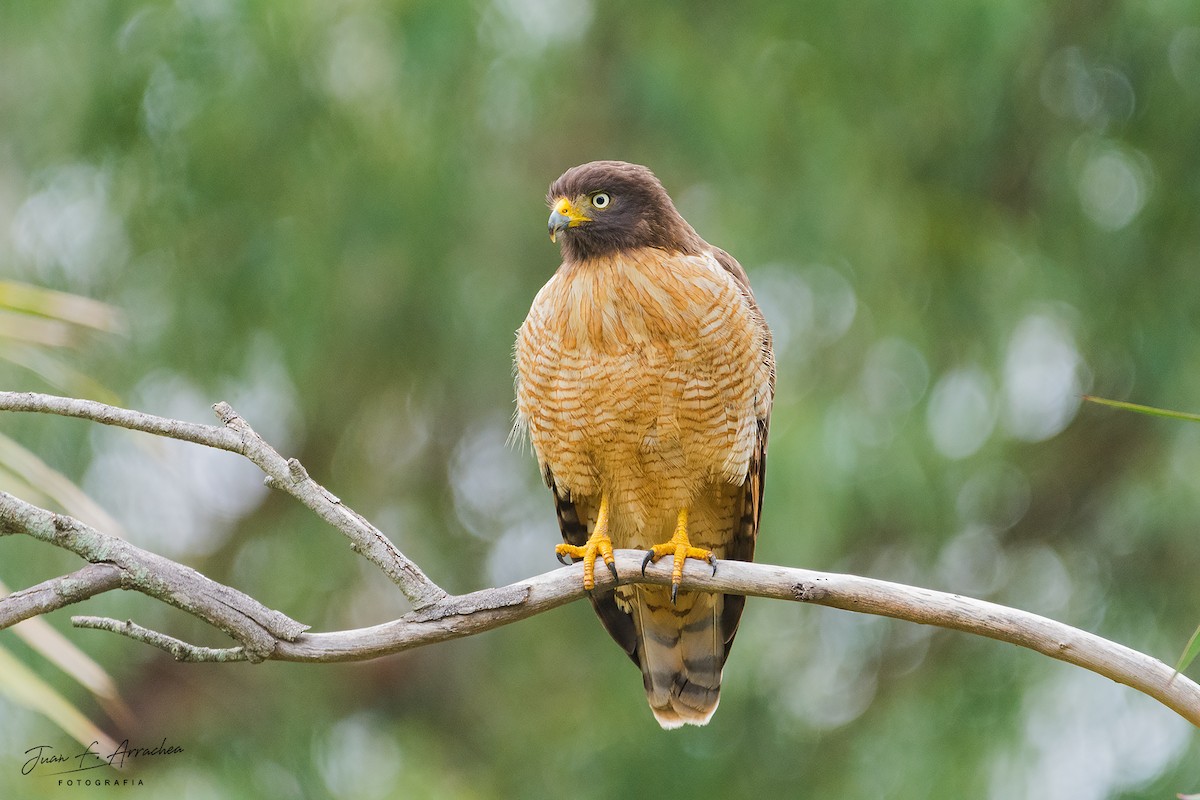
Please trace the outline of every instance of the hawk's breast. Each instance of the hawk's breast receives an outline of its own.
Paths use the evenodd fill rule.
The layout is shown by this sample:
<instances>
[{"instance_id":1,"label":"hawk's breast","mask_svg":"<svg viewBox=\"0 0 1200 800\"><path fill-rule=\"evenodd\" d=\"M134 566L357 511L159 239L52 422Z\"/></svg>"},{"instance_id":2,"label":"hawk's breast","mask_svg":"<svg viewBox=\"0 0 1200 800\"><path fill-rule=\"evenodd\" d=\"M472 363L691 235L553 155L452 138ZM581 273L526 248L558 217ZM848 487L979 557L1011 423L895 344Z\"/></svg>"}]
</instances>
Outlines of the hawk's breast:
<instances>
[{"instance_id":1,"label":"hawk's breast","mask_svg":"<svg viewBox=\"0 0 1200 800\"><path fill-rule=\"evenodd\" d=\"M516 340L518 422L526 427L540 462L551 471L559 488L579 497L609 491L615 508L623 507L643 518L689 506L699 490L716 480L741 485L755 444L756 424L770 402L770 366L763 357L768 335L760 313L733 278L710 254L690 256L646 248L586 262L564 264L538 294Z\"/></svg>"}]
</instances>

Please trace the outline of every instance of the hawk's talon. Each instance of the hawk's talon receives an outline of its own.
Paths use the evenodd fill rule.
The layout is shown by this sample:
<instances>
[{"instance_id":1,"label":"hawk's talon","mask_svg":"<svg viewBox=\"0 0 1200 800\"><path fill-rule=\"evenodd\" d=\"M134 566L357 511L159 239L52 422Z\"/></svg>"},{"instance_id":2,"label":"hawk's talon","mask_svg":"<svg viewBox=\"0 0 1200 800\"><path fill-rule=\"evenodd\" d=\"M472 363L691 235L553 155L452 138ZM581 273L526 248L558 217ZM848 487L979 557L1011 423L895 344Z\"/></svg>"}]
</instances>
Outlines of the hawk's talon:
<instances>
[{"instance_id":1,"label":"hawk's talon","mask_svg":"<svg viewBox=\"0 0 1200 800\"><path fill-rule=\"evenodd\" d=\"M559 552L556 547L556 558L559 562L565 566L570 566L573 562L569 560L565 557L563 553Z\"/></svg>"},{"instance_id":2,"label":"hawk's talon","mask_svg":"<svg viewBox=\"0 0 1200 800\"><path fill-rule=\"evenodd\" d=\"M671 600L675 603L685 563L688 558L706 561L712 566L714 576L716 571L716 555L710 550L694 547L690 542L687 532L687 509L682 509L679 513L675 530L671 540L665 543L653 545L644 558L642 568L643 576L649 563L654 562L669 554L673 556L673 565L671 581Z\"/></svg>"},{"instance_id":3,"label":"hawk's talon","mask_svg":"<svg viewBox=\"0 0 1200 800\"><path fill-rule=\"evenodd\" d=\"M607 566L616 578L616 569L613 557L612 543L607 534L602 532L592 534L583 546L576 546L564 543L556 546L556 555L562 562L565 555L582 561L584 566L583 588L590 592L595 587L595 562L599 556Z\"/></svg>"},{"instance_id":4,"label":"hawk's talon","mask_svg":"<svg viewBox=\"0 0 1200 800\"><path fill-rule=\"evenodd\" d=\"M608 534L608 495L602 495L593 531L582 547L565 543L558 544L555 549L557 558L565 565L569 565L564 556L582 560L584 566L583 587L589 594L595 587L595 562L598 556L601 557L615 579L617 578L612 542Z\"/></svg>"}]
</instances>

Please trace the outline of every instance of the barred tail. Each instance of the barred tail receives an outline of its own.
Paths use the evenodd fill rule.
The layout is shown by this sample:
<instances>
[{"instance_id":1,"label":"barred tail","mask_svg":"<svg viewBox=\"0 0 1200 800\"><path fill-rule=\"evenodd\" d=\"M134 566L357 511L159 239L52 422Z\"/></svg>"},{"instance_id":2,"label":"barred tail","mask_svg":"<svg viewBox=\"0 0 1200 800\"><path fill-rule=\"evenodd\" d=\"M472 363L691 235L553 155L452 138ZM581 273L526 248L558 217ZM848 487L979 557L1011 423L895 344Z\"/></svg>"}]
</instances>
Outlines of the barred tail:
<instances>
[{"instance_id":1,"label":"barred tail","mask_svg":"<svg viewBox=\"0 0 1200 800\"><path fill-rule=\"evenodd\" d=\"M640 661L648 702L659 724L665 729L677 728L684 724L705 725L718 707L722 669L727 652L721 617L725 598L721 594L679 591L676 603L672 604L668 587L638 586L634 599L633 616L637 630Z\"/></svg>"}]
</instances>

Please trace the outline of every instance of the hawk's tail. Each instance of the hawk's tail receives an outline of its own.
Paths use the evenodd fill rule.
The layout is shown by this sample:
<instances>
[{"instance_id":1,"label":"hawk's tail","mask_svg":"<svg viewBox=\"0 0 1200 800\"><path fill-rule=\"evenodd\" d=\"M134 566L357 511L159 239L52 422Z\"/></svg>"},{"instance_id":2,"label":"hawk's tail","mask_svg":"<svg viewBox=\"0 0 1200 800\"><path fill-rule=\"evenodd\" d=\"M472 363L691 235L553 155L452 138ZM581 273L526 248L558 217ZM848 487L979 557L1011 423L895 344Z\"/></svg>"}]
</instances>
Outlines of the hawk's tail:
<instances>
[{"instance_id":1,"label":"hawk's tail","mask_svg":"<svg viewBox=\"0 0 1200 800\"><path fill-rule=\"evenodd\" d=\"M659 724L665 729L677 728L684 724L705 725L718 707L721 676L727 650L721 626L721 614L724 595L681 591L672 605L669 587L637 586L633 617L637 628L640 661L648 702Z\"/></svg>"}]
</instances>

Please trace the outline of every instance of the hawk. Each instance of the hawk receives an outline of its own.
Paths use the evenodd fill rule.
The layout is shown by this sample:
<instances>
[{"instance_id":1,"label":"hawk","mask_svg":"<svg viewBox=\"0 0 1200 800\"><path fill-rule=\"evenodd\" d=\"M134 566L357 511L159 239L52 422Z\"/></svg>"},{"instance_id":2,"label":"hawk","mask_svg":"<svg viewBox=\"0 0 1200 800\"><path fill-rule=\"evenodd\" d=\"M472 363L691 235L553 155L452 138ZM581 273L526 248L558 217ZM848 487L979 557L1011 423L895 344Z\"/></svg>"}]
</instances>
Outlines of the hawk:
<instances>
[{"instance_id":1,"label":"hawk","mask_svg":"<svg viewBox=\"0 0 1200 800\"><path fill-rule=\"evenodd\" d=\"M706 243L680 215L660 182L647 167L616 161L597 161L568 169L549 189L549 236L560 243L563 263L536 296L517 337L515 352L517 409L516 430L528 432L546 484L552 490L563 540L556 554L584 562L584 585L605 628L641 670L650 708L662 728L707 724L718 704L721 675L744 605L744 596L678 591L685 559L752 561L761 509L768 426L774 391L772 336L754 299L745 271L731 255ZM672 587L633 585L595 593L595 562L598 557L615 573L613 548L646 548L646 563L673 556Z\"/></svg>"}]
</instances>

